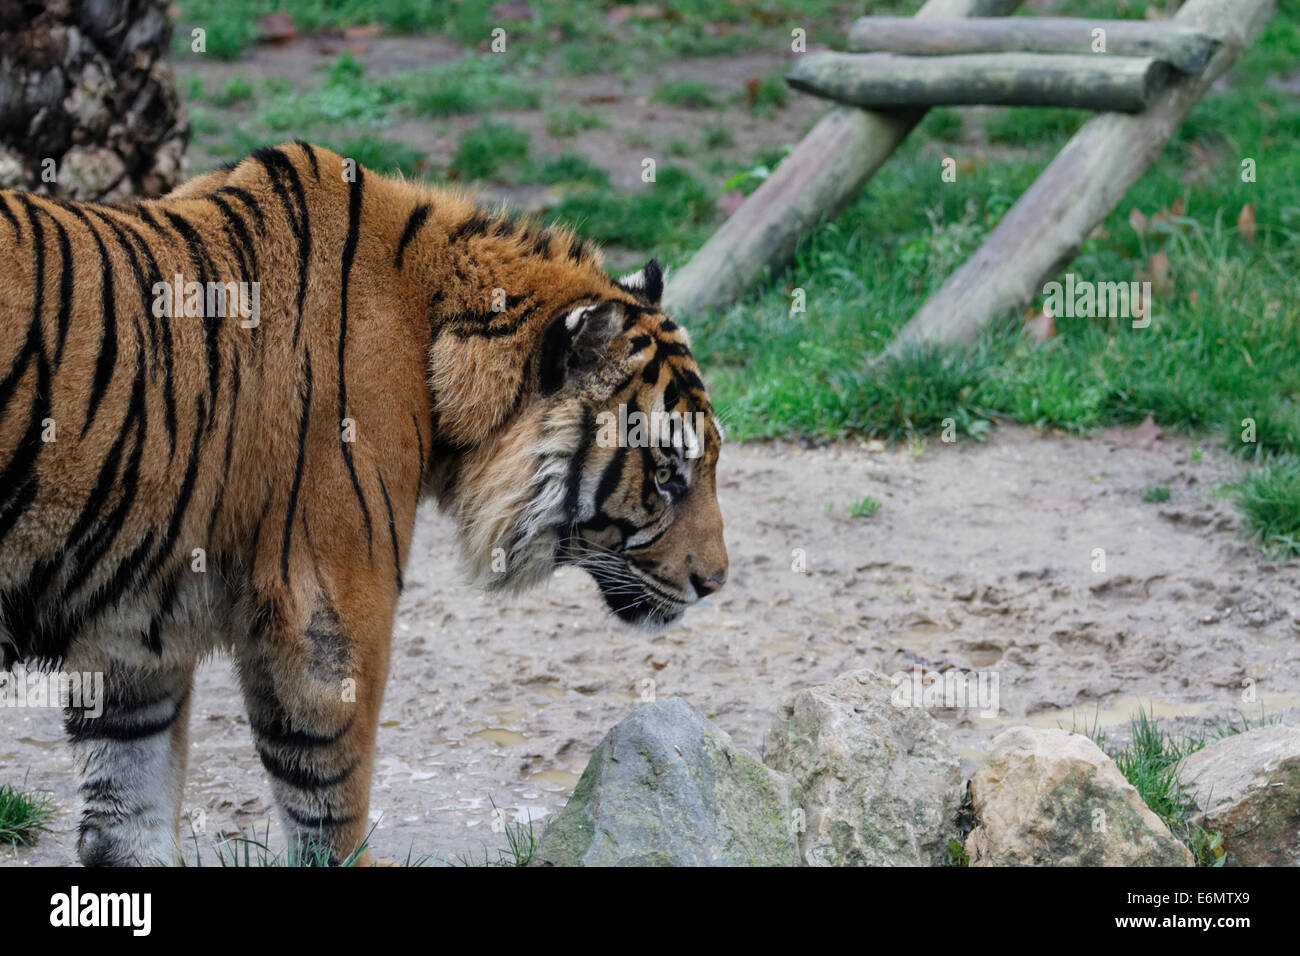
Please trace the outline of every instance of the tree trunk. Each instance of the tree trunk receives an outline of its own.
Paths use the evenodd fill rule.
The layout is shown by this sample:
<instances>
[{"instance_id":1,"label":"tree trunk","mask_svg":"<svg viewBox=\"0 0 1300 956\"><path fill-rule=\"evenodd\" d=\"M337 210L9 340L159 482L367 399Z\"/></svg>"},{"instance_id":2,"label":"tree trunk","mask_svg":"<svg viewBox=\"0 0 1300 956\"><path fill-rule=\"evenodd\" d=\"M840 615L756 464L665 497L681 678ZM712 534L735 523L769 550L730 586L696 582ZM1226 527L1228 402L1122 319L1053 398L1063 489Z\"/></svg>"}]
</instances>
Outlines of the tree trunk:
<instances>
[{"instance_id":1,"label":"tree trunk","mask_svg":"<svg viewBox=\"0 0 1300 956\"><path fill-rule=\"evenodd\" d=\"M182 178L182 157L190 129L165 58L171 35L167 0L49 0L44 6L12 0L0 0L0 187L22 189L63 198L112 201L132 195L156 196L173 187Z\"/></svg>"}]
</instances>

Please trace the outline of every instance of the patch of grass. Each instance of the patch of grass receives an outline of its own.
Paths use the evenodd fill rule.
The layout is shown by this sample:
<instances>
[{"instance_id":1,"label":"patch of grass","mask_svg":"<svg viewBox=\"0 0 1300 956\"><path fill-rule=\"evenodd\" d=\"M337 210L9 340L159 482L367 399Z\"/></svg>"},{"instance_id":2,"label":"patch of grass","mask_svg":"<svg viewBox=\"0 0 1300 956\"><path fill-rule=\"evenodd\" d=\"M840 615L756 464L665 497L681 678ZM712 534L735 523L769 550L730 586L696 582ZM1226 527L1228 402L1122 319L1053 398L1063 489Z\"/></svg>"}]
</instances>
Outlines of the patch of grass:
<instances>
[{"instance_id":1,"label":"patch of grass","mask_svg":"<svg viewBox=\"0 0 1300 956\"><path fill-rule=\"evenodd\" d=\"M996 110L983 125L990 141L1014 145L1040 145L1051 146L1068 138L1092 115L1089 111L1063 108L1017 107L1007 107Z\"/></svg>"},{"instance_id":2,"label":"patch of grass","mask_svg":"<svg viewBox=\"0 0 1300 956\"><path fill-rule=\"evenodd\" d=\"M598 186L609 186L609 173L596 166L584 157L574 154L566 153L548 159L537 167L535 178L539 181L552 184L561 183L580 183Z\"/></svg>"},{"instance_id":3,"label":"patch of grass","mask_svg":"<svg viewBox=\"0 0 1300 956\"><path fill-rule=\"evenodd\" d=\"M757 116L769 117L788 102L789 88L785 82L783 72L762 78L749 92L749 110Z\"/></svg>"},{"instance_id":4,"label":"patch of grass","mask_svg":"<svg viewBox=\"0 0 1300 956\"><path fill-rule=\"evenodd\" d=\"M1162 729L1155 718L1140 710L1130 721L1131 741L1121 746L1111 745L1103 732L1093 728L1089 735L1105 753L1113 759L1121 773L1138 791L1144 802L1191 852L1198 866L1221 866L1225 860L1221 833L1210 834L1189 820L1197 809L1191 793L1177 775L1177 765L1183 758L1205 747L1205 737L1175 736Z\"/></svg>"},{"instance_id":5,"label":"patch of grass","mask_svg":"<svg viewBox=\"0 0 1300 956\"><path fill-rule=\"evenodd\" d=\"M705 128L701 135L700 143L703 148L709 150L727 148L734 144L734 137L730 129L723 125L717 124Z\"/></svg>"},{"instance_id":6,"label":"patch of grass","mask_svg":"<svg viewBox=\"0 0 1300 956\"><path fill-rule=\"evenodd\" d=\"M1169 486L1157 485L1148 485L1143 489L1142 496L1142 500L1147 503L1163 503L1170 500L1171 492Z\"/></svg>"},{"instance_id":7,"label":"patch of grass","mask_svg":"<svg viewBox=\"0 0 1300 956\"><path fill-rule=\"evenodd\" d=\"M874 515L881 509L881 502L870 496L866 496L853 502L849 506L849 514L851 518L866 518Z\"/></svg>"},{"instance_id":8,"label":"patch of grass","mask_svg":"<svg viewBox=\"0 0 1300 956\"><path fill-rule=\"evenodd\" d=\"M401 97L416 114L435 117L486 112L496 109L534 109L540 105L541 95L538 83L503 71L504 65L500 57L488 56L470 56L456 63L427 70L405 72L387 81L389 87L399 90Z\"/></svg>"},{"instance_id":9,"label":"patch of grass","mask_svg":"<svg viewBox=\"0 0 1300 956\"><path fill-rule=\"evenodd\" d=\"M1247 529L1260 543L1266 551L1278 557L1288 558L1300 556L1300 455L1283 455L1270 461L1259 469L1248 473L1235 488L1237 501Z\"/></svg>"},{"instance_id":10,"label":"patch of grass","mask_svg":"<svg viewBox=\"0 0 1300 956\"><path fill-rule=\"evenodd\" d=\"M565 198L552 212L553 219L572 225L588 238L638 250L654 249L670 250L701 239L715 218L714 196L710 190L684 170L670 166L658 168L656 181L644 190L633 193L611 193L607 190L588 190Z\"/></svg>"},{"instance_id":11,"label":"patch of grass","mask_svg":"<svg viewBox=\"0 0 1300 956\"><path fill-rule=\"evenodd\" d=\"M652 99L671 106L694 109L702 109L716 105L713 91L707 84L687 79L678 79L662 82L653 92Z\"/></svg>"},{"instance_id":12,"label":"patch of grass","mask_svg":"<svg viewBox=\"0 0 1300 956\"><path fill-rule=\"evenodd\" d=\"M417 177L422 170L425 158L423 153L398 141L388 139L372 134L364 134L336 142L324 141L320 143L344 157L354 159L359 164L376 172L388 175L398 172L409 178Z\"/></svg>"},{"instance_id":13,"label":"patch of grass","mask_svg":"<svg viewBox=\"0 0 1300 956\"><path fill-rule=\"evenodd\" d=\"M469 180L486 180L512 168L521 169L528 161L530 153L530 137L526 132L508 123L485 120L461 135L451 166L452 173L459 178Z\"/></svg>"},{"instance_id":14,"label":"patch of grass","mask_svg":"<svg viewBox=\"0 0 1300 956\"><path fill-rule=\"evenodd\" d=\"M42 832L48 832L48 825L54 813L53 803L49 795L33 793L25 790L25 780L22 788L10 784L0 785L0 843L12 846L33 846Z\"/></svg>"},{"instance_id":15,"label":"patch of grass","mask_svg":"<svg viewBox=\"0 0 1300 956\"><path fill-rule=\"evenodd\" d=\"M969 867L969 857L965 850L963 842L955 837L950 837L947 842L946 849L946 856L943 865L947 867Z\"/></svg>"},{"instance_id":16,"label":"patch of grass","mask_svg":"<svg viewBox=\"0 0 1300 956\"><path fill-rule=\"evenodd\" d=\"M609 128L609 124L599 113L573 105L547 109L544 115L545 126L549 134L558 138L566 138L588 129Z\"/></svg>"}]
</instances>

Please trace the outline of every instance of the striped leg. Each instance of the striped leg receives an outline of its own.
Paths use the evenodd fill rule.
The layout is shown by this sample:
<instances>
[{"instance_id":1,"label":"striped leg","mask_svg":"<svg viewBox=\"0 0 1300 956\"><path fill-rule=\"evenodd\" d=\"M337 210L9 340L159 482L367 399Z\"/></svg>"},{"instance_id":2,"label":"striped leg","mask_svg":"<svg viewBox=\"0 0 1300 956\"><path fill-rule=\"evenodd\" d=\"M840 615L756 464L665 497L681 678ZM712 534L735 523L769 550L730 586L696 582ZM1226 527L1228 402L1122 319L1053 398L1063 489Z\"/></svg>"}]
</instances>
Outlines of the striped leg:
<instances>
[{"instance_id":1,"label":"striped leg","mask_svg":"<svg viewBox=\"0 0 1300 956\"><path fill-rule=\"evenodd\" d=\"M257 751L269 776L289 850L303 859L340 864L363 845L368 829L369 792L380 703L387 674L387 633L378 652L362 655L331 607L323 606L314 613L304 632L292 638L251 641L238 649L240 677ZM355 860L362 865L370 864L368 849Z\"/></svg>"},{"instance_id":2,"label":"striped leg","mask_svg":"<svg viewBox=\"0 0 1300 956\"><path fill-rule=\"evenodd\" d=\"M187 761L189 707L194 668L192 663L182 668L141 673L110 671L106 676L102 714L70 709L65 712L65 726L73 747L84 804L77 847L79 860L86 866L172 865L178 860L179 849L177 837Z\"/></svg>"}]
</instances>

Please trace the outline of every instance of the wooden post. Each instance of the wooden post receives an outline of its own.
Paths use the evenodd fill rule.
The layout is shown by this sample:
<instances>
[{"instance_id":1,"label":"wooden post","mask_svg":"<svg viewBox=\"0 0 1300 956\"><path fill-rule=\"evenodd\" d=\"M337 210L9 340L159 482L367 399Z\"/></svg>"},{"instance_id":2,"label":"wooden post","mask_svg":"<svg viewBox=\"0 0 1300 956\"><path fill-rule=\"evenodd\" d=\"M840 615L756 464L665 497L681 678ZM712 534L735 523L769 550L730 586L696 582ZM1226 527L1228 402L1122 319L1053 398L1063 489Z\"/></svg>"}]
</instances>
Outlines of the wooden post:
<instances>
[{"instance_id":1,"label":"wooden post","mask_svg":"<svg viewBox=\"0 0 1300 956\"><path fill-rule=\"evenodd\" d=\"M850 51L929 55L1011 52L1087 54L1097 56L1153 57L1186 73L1198 72L1207 62L1215 42L1212 37L1175 21L1099 20L1058 17L1030 18L974 18L943 20L874 16L857 19L850 32L848 46Z\"/></svg>"},{"instance_id":2,"label":"wooden post","mask_svg":"<svg viewBox=\"0 0 1300 956\"><path fill-rule=\"evenodd\" d=\"M801 58L785 77L791 87L851 105L878 109L918 106L989 105L1048 106L1108 111L1136 112L1145 108L1172 70L1154 58L1042 53L983 53L940 56L903 56L890 53L816 53Z\"/></svg>"},{"instance_id":3,"label":"wooden post","mask_svg":"<svg viewBox=\"0 0 1300 956\"><path fill-rule=\"evenodd\" d=\"M849 203L924 115L923 108L886 114L839 106L831 108L780 165L704 245L687 264L669 275L664 301L667 309L682 314L722 308L743 295L765 272L782 270L792 259L799 238ZM1021 0L928 0L916 17L1002 16L1017 8Z\"/></svg>"},{"instance_id":4,"label":"wooden post","mask_svg":"<svg viewBox=\"0 0 1300 956\"><path fill-rule=\"evenodd\" d=\"M1092 118L1077 133L986 238L978 250L927 300L882 354L894 355L916 346L971 342L992 318L1025 305L1041 294L1043 284L1075 257L1086 235L1114 209L1126 192L1156 159L1175 130L1212 84L1236 61L1256 32L1268 21L1274 11L1274 0L1189 0L1175 19L1221 41L1203 71L1177 80L1160 93L1145 112L1134 115L1107 113Z\"/></svg>"}]
</instances>

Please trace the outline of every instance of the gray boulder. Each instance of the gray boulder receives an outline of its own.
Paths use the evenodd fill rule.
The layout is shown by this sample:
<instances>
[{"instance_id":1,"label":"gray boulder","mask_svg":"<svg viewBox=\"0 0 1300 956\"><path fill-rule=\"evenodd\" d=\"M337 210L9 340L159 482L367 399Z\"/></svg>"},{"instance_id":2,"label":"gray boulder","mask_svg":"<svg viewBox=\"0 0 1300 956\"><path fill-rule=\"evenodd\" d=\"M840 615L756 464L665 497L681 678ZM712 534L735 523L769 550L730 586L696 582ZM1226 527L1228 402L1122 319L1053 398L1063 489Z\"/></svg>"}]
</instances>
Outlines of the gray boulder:
<instances>
[{"instance_id":1,"label":"gray boulder","mask_svg":"<svg viewBox=\"0 0 1300 956\"><path fill-rule=\"evenodd\" d=\"M1300 728L1270 725L1219 740L1184 758L1177 768L1179 779L1191 794L1200 811L1191 820L1210 833L1221 832L1228 866L1300 866Z\"/></svg>"},{"instance_id":2,"label":"gray boulder","mask_svg":"<svg viewBox=\"0 0 1300 956\"><path fill-rule=\"evenodd\" d=\"M829 684L801 691L785 704L768 738L767 765L792 776L804 815L800 844L803 860L807 865L835 866L939 865L945 861L948 838L955 835L962 783L959 757L945 730L925 709L893 703L894 684L882 674L864 670L842 675Z\"/></svg>"},{"instance_id":3,"label":"gray boulder","mask_svg":"<svg viewBox=\"0 0 1300 956\"><path fill-rule=\"evenodd\" d=\"M729 737L679 697L643 705L614 727L598 746L565 808L551 820L538 842L530 865L593 866L625 865L656 866L799 865L799 856L788 780L733 745Z\"/></svg>"}]
</instances>

